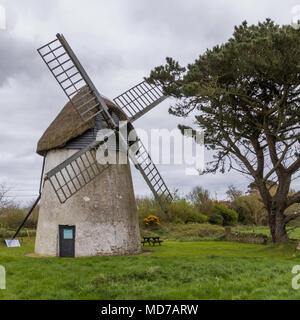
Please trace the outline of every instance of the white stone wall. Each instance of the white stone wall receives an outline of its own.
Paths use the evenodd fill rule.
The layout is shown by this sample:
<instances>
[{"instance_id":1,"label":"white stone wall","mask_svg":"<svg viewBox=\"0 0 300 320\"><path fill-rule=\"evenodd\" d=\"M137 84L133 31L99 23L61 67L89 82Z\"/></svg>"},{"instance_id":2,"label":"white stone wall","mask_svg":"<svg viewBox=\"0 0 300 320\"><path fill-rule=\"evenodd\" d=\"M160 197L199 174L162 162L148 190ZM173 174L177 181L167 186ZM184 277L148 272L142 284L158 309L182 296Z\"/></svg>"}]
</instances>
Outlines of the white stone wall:
<instances>
[{"instance_id":1,"label":"white stone wall","mask_svg":"<svg viewBox=\"0 0 300 320\"><path fill-rule=\"evenodd\" d=\"M60 203L49 181L46 181L42 192L35 248L35 253L46 256L59 256L59 225L76 225L75 248L75 256L117 255L136 254L141 252L141 246L136 204L134 194L131 173L129 164L124 165L113 165L92 181L71 198L64 204ZM45 172L47 172L68 158L74 153L78 151L73 149L59 149L48 152L45 163Z\"/></svg>"}]
</instances>

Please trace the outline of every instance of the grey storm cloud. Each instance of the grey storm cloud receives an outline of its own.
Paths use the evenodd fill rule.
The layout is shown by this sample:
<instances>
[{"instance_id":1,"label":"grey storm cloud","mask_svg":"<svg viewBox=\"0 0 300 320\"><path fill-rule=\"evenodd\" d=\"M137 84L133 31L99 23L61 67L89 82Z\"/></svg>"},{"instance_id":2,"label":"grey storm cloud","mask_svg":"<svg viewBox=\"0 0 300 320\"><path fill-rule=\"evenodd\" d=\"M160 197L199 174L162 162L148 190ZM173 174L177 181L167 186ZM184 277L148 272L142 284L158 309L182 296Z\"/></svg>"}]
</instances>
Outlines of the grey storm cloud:
<instances>
[{"instance_id":1,"label":"grey storm cloud","mask_svg":"<svg viewBox=\"0 0 300 320\"><path fill-rule=\"evenodd\" d=\"M12 36L4 32L1 32L0 40L1 38L0 63L1 68L0 73L0 87L7 83L9 79L17 77L24 77L33 78L39 75L36 66L33 62L34 58L32 54L32 45L26 41L23 41Z\"/></svg>"},{"instance_id":2,"label":"grey storm cloud","mask_svg":"<svg viewBox=\"0 0 300 320\"><path fill-rule=\"evenodd\" d=\"M66 102L66 98L38 55L36 49L54 38L57 31L64 34L101 93L111 98L116 96L142 80L155 66L163 64L166 56L171 56L184 65L193 61L208 48L226 41L232 34L234 26L247 19L252 24L270 17L280 24L287 24L291 22L291 11L293 6L297 5L299 0L282 1L276 0L255 1L221 0L162 0L116 0L112 1L100 0L56 0L50 1L26 0L0 0L0 4L6 8L7 30L0 30L0 181L12 187L12 193L17 199L25 201L38 192L42 158L35 153L38 140ZM179 189L181 193L188 193L195 185L201 185L220 198L224 198L227 185L233 184L244 189L250 181L236 173L199 176L185 176L185 165L158 165L170 189ZM135 126L150 132L150 128L165 128L172 130L180 123L192 124L193 118L180 119L167 114L171 101L167 100L136 122ZM139 173L132 169L136 195L151 194Z\"/></svg>"}]
</instances>

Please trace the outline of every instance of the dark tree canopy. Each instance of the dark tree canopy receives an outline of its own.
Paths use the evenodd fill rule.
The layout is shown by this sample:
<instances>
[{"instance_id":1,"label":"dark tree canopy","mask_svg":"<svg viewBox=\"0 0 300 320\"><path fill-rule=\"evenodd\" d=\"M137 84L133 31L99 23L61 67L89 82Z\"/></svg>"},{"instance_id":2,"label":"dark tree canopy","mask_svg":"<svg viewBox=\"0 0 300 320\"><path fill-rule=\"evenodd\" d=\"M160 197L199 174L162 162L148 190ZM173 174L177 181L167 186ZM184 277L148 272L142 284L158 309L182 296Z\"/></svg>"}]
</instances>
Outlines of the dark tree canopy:
<instances>
[{"instance_id":1,"label":"dark tree canopy","mask_svg":"<svg viewBox=\"0 0 300 320\"><path fill-rule=\"evenodd\" d=\"M245 22L235 28L233 35L227 42L209 49L196 60L185 68L171 58L167 58L167 65L155 67L147 81L162 85L165 94L177 99L175 104L170 109L170 113L182 117L188 116L192 111L196 111L196 124L205 131L205 144L207 149L214 151L214 161L207 164L206 174L233 169L250 176L257 186L269 215L271 231L274 242L287 240L285 226L293 217L284 215L285 208L300 201L300 192L289 195L291 181L298 177L300 166L300 31L288 26L279 26L268 18L265 22L250 26ZM269 180L274 181L278 186L276 194L272 196L269 191Z\"/></svg>"}]
</instances>

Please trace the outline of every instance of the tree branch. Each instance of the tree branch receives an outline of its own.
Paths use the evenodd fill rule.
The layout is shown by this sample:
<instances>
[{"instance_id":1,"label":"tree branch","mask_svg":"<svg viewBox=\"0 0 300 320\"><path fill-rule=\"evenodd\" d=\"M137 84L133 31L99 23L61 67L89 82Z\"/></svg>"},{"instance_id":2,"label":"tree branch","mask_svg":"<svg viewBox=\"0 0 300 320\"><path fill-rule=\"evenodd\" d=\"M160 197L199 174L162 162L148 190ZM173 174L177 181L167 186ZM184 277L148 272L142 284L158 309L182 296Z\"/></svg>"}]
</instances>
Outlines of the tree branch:
<instances>
[{"instance_id":1,"label":"tree branch","mask_svg":"<svg viewBox=\"0 0 300 320\"><path fill-rule=\"evenodd\" d=\"M293 195L289 197L288 196L287 203L287 207L288 207L295 203L300 203L300 191L298 192Z\"/></svg>"},{"instance_id":2,"label":"tree branch","mask_svg":"<svg viewBox=\"0 0 300 320\"><path fill-rule=\"evenodd\" d=\"M291 221L299 217L300 217L300 212L298 213L288 214L290 215L286 216L284 220L284 224L287 224Z\"/></svg>"}]
</instances>

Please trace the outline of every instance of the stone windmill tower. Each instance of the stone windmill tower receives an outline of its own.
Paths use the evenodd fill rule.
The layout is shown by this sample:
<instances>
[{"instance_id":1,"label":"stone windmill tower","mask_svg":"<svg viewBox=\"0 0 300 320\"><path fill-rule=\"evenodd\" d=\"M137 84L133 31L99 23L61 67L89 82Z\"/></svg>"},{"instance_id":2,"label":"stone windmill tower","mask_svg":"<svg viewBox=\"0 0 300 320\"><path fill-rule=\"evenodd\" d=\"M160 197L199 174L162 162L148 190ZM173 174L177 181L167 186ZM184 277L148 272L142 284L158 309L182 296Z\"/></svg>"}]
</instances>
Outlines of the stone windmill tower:
<instances>
[{"instance_id":1,"label":"stone windmill tower","mask_svg":"<svg viewBox=\"0 0 300 320\"><path fill-rule=\"evenodd\" d=\"M111 101L101 95L96 88L65 39L62 35L57 34L57 38L39 49L39 53L69 99L69 101L43 135L38 144L37 152L44 157L44 161L40 194L34 206L40 202L40 209L35 248L35 252L40 255L77 257L82 256L134 254L141 252L141 248L136 206L129 162L124 160L129 158L140 172L164 211L172 200L172 196L147 151L135 133L132 123L166 98L159 87L143 82L125 92ZM116 163L107 163L106 155L110 152L115 155ZM31 209L24 221L15 234L14 239L32 211ZM128 132L134 133L134 139L128 139ZM108 134L98 136L104 131ZM114 136L119 139L110 139Z\"/></svg>"}]
</instances>

